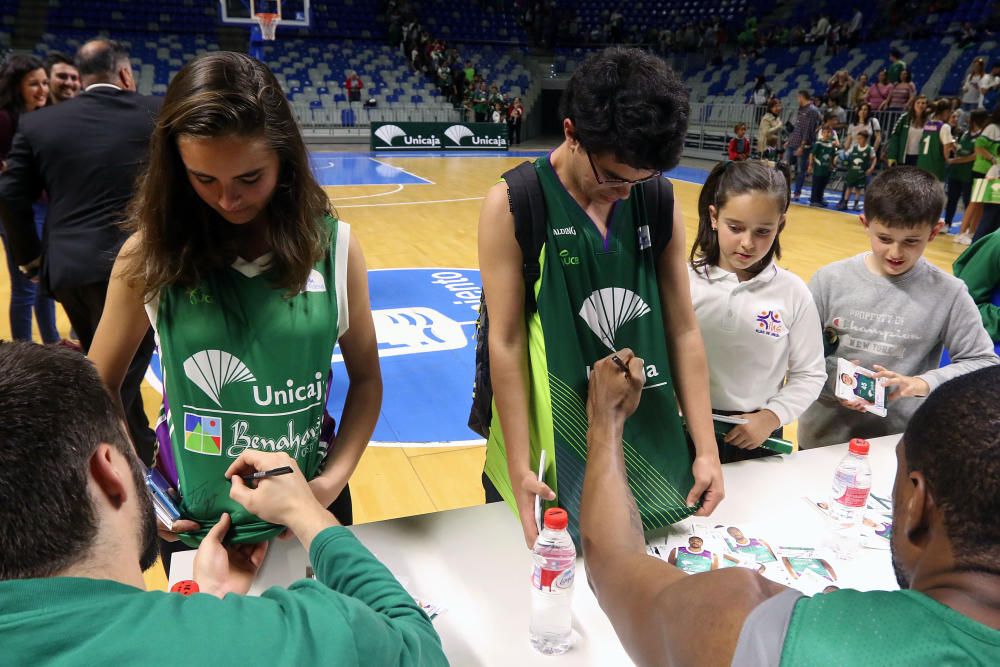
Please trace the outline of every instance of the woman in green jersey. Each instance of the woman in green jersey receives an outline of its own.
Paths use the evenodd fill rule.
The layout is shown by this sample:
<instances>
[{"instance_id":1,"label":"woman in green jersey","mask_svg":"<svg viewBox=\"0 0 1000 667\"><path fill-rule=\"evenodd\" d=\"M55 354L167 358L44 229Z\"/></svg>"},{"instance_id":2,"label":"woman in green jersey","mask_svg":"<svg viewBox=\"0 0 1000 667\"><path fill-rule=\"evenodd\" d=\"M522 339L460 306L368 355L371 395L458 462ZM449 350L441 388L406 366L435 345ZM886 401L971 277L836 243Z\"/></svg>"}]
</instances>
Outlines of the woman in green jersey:
<instances>
[{"instance_id":1,"label":"woman in green jersey","mask_svg":"<svg viewBox=\"0 0 1000 667\"><path fill-rule=\"evenodd\" d=\"M517 510L528 545L537 537L534 508L536 495L557 502L569 511L571 532L576 531L585 452L587 376L596 361L627 346L646 361L645 391L638 410L624 427L629 453L629 480L634 483L640 516L646 528L668 524L692 513L700 501L702 514L710 514L723 496L722 474L711 419L705 350L691 303L685 257L684 222L678 205L665 209L662 220L646 220L640 184L677 165L686 131L688 103L683 83L661 60L635 49L611 48L590 57L576 70L562 98L564 142L533 165L546 207L546 241L539 259L542 274L534 286L537 308L526 312L522 251L515 236L505 180L489 190L480 213L479 258L490 324L489 349L495 408L487 448L484 485L489 501L501 496ZM642 227L660 230L670 241L657 257ZM695 450L693 465L678 414L679 402ZM538 479L538 463L542 450L548 454L544 482Z\"/></svg>"},{"instance_id":2,"label":"woman in green jersey","mask_svg":"<svg viewBox=\"0 0 1000 667\"><path fill-rule=\"evenodd\" d=\"M363 255L347 224L337 220L327 197L310 172L308 154L281 86L264 64L243 54L220 52L197 57L177 74L169 87L151 140L149 161L126 220L134 233L124 246L115 265L102 319L89 355L114 396L132 356L150 324L156 331L163 373L164 402L158 427L157 464L179 491L182 518L173 528L189 546L197 543L225 511L232 515L234 542L258 542L276 536L282 529L262 521L229 499L225 470L243 450L284 451L296 459L319 501L348 523L352 518L348 482L371 435L380 409L382 386ZM325 411L330 384L332 351L339 340L350 384L342 420L334 435L334 422Z\"/></svg>"}]
</instances>

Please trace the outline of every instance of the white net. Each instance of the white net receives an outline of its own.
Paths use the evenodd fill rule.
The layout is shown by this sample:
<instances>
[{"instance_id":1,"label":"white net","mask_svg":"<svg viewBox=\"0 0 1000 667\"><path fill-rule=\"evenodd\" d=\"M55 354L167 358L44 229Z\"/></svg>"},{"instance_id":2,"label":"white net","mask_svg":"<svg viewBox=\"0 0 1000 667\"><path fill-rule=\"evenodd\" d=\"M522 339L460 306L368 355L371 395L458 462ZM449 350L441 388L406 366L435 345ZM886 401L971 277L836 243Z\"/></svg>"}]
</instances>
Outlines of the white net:
<instances>
[{"instance_id":1,"label":"white net","mask_svg":"<svg viewBox=\"0 0 1000 667\"><path fill-rule=\"evenodd\" d=\"M276 38L276 30L280 19L278 15L274 13L258 13L254 16L260 27L262 38L267 41L274 41Z\"/></svg>"}]
</instances>

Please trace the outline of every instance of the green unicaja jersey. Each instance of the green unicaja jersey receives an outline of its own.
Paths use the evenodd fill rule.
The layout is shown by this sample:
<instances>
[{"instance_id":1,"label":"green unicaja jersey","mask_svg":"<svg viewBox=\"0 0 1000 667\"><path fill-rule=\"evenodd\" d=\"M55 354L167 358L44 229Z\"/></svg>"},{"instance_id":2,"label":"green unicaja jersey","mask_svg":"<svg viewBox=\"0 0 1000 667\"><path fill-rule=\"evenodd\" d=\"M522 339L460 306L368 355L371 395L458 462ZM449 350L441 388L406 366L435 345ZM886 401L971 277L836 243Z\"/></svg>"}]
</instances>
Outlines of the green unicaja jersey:
<instances>
[{"instance_id":1,"label":"green unicaja jersey","mask_svg":"<svg viewBox=\"0 0 1000 667\"><path fill-rule=\"evenodd\" d=\"M975 139L974 147L983 149L987 151L995 157L1000 153L1000 142L994 140L989 138L984 131ZM984 158L977 154L976 160L973 164L973 171L979 174L986 174L994 164L991 160Z\"/></svg>"},{"instance_id":2,"label":"green unicaja jersey","mask_svg":"<svg viewBox=\"0 0 1000 667\"><path fill-rule=\"evenodd\" d=\"M286 453L295 459L308 480L318 475L333 434L333 425L325 411L334 345L347 326L346 275L349 226L328 218L331 240L327 255L315 264L304 290L293 297L271 284L265 258L252 263L239 260L230 267L210 273L197 288L167 287L160 291L154 319L163 371L164 402L159 437L158 464L179 489L181 516L199 522L202 530L180 536L185 543L195 546L225 511L232 515L234 542L260 542L276 536L282 529L259 519L229 498L230 483L222 476L234 459L247 449Z\"/></svg>"},{"instance_id":3,"label":"green unicaja jersey","mask_svg":"<svg viewBox=\"0 0 1000 667\"><path fill-rule=\"evenodd\" d=\"M557 493L557 503L568 512L570 533L579 544L579 509L587 451L587 398L589 373L595 362L627 346L645 361L646 383L638 409L625 423L623 442L629 483L646 531L679 521L696 511L686 505L686 496L692 486L691 459L678 411L667 348L653 251L640 248L638 228L646 224L640 188L633 188L630 199L617 202L610 215L607 238L602 238L596 226L562 185L547 158L539 158L534 164L545 199L547 234L540 256L541 276L534 286L537 309L527 317L530 461L538 461L542 448L548 453L545 480ZM486 458L486 472L506 501L516 510L498 411L494 407Z\"/></svg>"},{"instance_id":4,"label":"green unicaja jersey","mask_svg":"<svg viewBox=\"0 0 1000 667\"><path fill-rule=\"evenodd\" d=\"M970 182L972 178L973 161L964 163L948 165L948 179L961 182ZM976 136L967 131L956 141L956 157L967 157L973 154Z\"/></svg>"},{"instance_id":5,"label":"green unicaja jersey","mask_svg":"<svg viewBox=\"0 0 1000 667\"><path fill-rule=\"evenodd\" d=\"M798 599L793 610L782 649L780 665L784 667L817 667L831 665L876 665L890 667L917 665L968 665L991 666L1000 664L1000 632L966 617L923 594L912 590L859 592L854 590L842 590Z\"/></svg>"},{"instance_id":6,"label":"green unicaja jersey","mask_svg":"<svg viewBox=\"0 0 1000 667\"><path fill-rule=\"evenodd\" d=\"M713 556L712 552L704 550L698 553L692 553L685 547L677 547L675 557L675 563L677 567L687 573L692 574L711 571L712 567L712 562Z\"/></svg>"},{"instance_id":7,"label":"green unicaja jersey","mask_svg":"<svg viewBox=\"0 0 1000 667\"><path fill-rule=\"evenodd\" d=\"M947 169L947 163L943 151L943 146L940 136L941 127L945 124L941 121L932 121L927 122L924 127L919 149L917 166L931 173L940 180L944 181Z\"/></svg>"},{"instance_id":8,"label":"green unicaja jersey","mask_svg":"<svg viewBox=\"0 0 1000 667\"><path fill-rule=\"evenodd\" d=\"M875 402L875 394L876 380L864 374L855 373L856 385L854 389L854 394L860 398L870 402Z\"/></svg>"},{"instance_id":9,"label":"green unicaja jersey","mask_svg":"<svg viewBox=\"0 0 1000 667\"><path fill-rule=\"evenodd\" d=\"M859 183L863 185L866 178L866 173L875 158L875 153L874 148L870 145L866 145L863 149L855 143L847 153L846 161L847 167L847 181L852 184Z\"/></svg>"},{"instance_id":10,"label":"green unicaja jersey","mask_svg":"<svg viewBox=\"0 0 1000 667\"><path fill-rule=\"evenodd\" d=\"M817 140L813 145L811 150L813 158L813 174L828 175L831 171L833 158L836 153L836 149L831 141Z\"/></svg>"}]
</instances>

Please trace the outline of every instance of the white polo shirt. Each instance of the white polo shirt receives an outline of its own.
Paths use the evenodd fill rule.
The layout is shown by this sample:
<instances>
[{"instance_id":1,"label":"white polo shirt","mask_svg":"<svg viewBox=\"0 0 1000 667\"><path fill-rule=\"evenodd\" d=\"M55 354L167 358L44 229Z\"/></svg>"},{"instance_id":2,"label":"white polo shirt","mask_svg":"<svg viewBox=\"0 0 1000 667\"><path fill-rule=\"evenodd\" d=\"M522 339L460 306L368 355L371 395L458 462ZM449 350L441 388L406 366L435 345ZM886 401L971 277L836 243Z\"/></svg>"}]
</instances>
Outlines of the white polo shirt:
<instances>
[{"instance_id":1,"label":"white polo shirt","mask_svg":"<svg viewBox=\"0 0 1000 667\"><path fill-rule=\"evenodd\" d=\"M746 412L768 409L775 413L784 425L796 420L818 397L827 378L819 316L810 291L800 278L772 263L758 275L741 283L736 275L717 267L709 267L707 278L702 269L688 267L693 305L705 344L709 368L712 409Z\"/></svg>"}]
</instances>

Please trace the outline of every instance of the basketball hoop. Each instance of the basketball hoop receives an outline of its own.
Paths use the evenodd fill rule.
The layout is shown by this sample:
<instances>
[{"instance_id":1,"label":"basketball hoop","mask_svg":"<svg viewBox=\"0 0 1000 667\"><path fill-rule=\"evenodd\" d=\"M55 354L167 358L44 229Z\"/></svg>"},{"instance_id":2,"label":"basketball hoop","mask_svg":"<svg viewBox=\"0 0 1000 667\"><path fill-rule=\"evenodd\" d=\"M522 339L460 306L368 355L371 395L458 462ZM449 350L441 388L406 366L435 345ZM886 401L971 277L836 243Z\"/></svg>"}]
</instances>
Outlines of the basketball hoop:
<instances>
[{"instance_id":1,"label":"basketball hoop","mask_svg":"<svg viewBox=\"0 0 1000 667\"><path fill-rule=\"evenodd\" d=\"M280 19L279 15L275 13L258 13L254 16L260 27L261 35L263 40L268 41L274 41L276 38L276 29Z\"/></svg>"}]
</instances>

